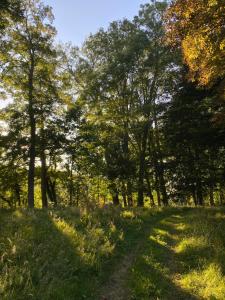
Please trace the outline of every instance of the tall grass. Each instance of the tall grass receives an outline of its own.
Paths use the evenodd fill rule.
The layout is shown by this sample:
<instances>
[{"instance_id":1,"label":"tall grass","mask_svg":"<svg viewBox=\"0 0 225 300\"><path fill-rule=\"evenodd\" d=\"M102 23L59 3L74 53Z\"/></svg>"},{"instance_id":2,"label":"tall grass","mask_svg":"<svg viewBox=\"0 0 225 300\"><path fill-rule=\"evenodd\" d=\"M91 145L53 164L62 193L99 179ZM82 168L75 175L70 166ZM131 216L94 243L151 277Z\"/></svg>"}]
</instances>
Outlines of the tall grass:
<instances>
[{"instance_id":1,"label":"tall grass","mask_svg":"<svg viewBox=\"0 0 225 300\"><path fill-rule=\"evenodd\" d=\"M77 209L57 210L46 211L38 210L33 211L23 210L12 211L2 210L0 214L0 299L14 300L35 299L95 299L97 288L107 277L108 269L113 266L113 262L123 255L132 244L134 238L139 236L144 220L151 214L146 211L131 211L113 208L97 209L91 212L81 211Z\"/></svg>"}]
</instances>

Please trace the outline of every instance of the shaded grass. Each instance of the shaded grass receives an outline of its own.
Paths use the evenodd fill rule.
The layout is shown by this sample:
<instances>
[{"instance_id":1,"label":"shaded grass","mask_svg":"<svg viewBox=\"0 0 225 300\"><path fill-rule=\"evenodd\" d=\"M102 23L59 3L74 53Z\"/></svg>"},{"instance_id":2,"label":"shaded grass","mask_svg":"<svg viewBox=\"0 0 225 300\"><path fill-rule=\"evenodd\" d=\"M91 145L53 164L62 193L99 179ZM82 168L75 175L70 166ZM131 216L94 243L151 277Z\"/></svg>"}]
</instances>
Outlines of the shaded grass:
<instances>
[{"instance_id":1,"label":"shaded grass","mask_svg":"<svg viewBox=\"0 0 225 300\"><path fill-rule=\"evenodd\" d=\"M129 283L132 294L132 299L187 299L225 299L225 279L224 275L225 259L225 209L185 209L176 209L176 213L166 218L154 225L149 234L149 238L146 242L143 250L138 257L134 266L130 273Z\"/></svg>"},{"instance_id":2,"label":"shaded grass","mask_svg":"<svg viewBox=\"0 0 225 300\"><path fill-rule=\"evenodd\" d=\"M90 212L80 211L76 209L46 211L42 210L31 211L27 210L8 211L3 209L0 213L1 228L0 233L0 299L7 299L84 299L98 299L97 294L100 286L106 282L109 275L118 261L132 249L132 245L141 237L141 233L144 225L151 216L160 212L145 210L127 210L112 208L100 209Z\"/></svg>"}]
</instances>

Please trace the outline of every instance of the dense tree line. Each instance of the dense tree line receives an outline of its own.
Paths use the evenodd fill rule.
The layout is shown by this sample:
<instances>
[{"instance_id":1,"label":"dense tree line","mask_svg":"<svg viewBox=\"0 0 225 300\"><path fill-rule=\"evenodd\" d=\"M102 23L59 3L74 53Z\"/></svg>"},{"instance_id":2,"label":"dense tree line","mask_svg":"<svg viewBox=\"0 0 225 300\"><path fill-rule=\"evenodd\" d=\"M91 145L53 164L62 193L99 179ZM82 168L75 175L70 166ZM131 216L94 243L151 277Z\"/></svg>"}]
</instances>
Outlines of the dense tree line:
<instances>
[{"instance_id":1,"label":"dense tree line","mask_svg":"<svg viewBox=\"0 0 225 300\"><path fill-rule=\"evenodd\" d=\"M0 72L1 98L6 100L7 105L1 111L0 154L0 200L2 206L27 206L31 208L38 206L46 207L50 205L71 206L104 204L112 201L115 205L134 206L143 206L145 202L152 206L176 203L199 205L210 204L223 204L225 200L225 136L224 107L225 95L224 72L225 59L224 8L223 1L202 0L174 1L170 4L154 1L141 7L137 16L131 21L126 19L111 23L107 30L101 29L86 40L81 49L69 44L56 45L52 9L37 0L7 0L0 3Z\"/></svg>"}]
</instances>

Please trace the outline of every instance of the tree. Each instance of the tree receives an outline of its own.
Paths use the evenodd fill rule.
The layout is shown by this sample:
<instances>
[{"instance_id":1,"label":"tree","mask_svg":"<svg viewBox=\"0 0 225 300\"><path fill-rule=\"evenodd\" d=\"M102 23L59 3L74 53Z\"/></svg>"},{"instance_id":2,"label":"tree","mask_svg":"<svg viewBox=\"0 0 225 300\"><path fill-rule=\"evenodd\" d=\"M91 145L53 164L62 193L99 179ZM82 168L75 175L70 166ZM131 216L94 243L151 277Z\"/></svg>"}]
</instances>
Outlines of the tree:
<instances>
[{"instance_id":1,"label":"tree","mask_svg":"<svg viewBox=\"0 0 225 300\"><path fill-rule=\"evenodd\" d=\"M16 22L17 21L23 17L23 13L21 3L21 1L17 0L1 0L0 5L0 35L4 35L4 33L6 29L12 22Z\"/></svg>"},{"instance_id":2,"label":"tree","mask_svg":"<svg viewBox=\"0 0 225 300\"><path fill-rule=\"evenodd\" d=\"M217 190L223 177L221 172L224 168L224 162L221 155L223 152L224 139L221 139L221 132L211 121L213 113L211 109L210 91L206 89L200 89L192 83L185 81L185 71L181 83L180 81L179 87L170 104L165 117L164 133L166 138L166 143L168 154L168 164L170 187L172 198L179 199L184 201L191 197L196 205L203 205L208 196L211 205L214 205L214 191Z\"/></svg>"},{"instance_id":3,"label":"tree","mask_svg":"<svg viewBox=\"0 0 225 300\"><path fill-rule=\"evenodd\" d=\"M36 131L37 123L38 101L40 86L40 82L48 60L51 55L51 47L55 32L54 28L51 26L52 16L50 8L42 4L37 0L24 0L21 4L24 14L24 18L11 26L8 30L5 39L8 52L4 57L4 61L5 65L2 74L4 87L18 104L22 102L19 109L22 109L21 113L26 112L29 118L30 135L29 140L29 157L28 180L28 205L30 208L34 207L34 184L35 168L36 146Z\"/></svg>"},{"instance_id":4,"label":"tree","mask_svg":"<svg viewBox=\"0 0 225 300\"><path fill-rule=\"evenodd\" d=\"M201 85L211 86L217 82L218 80L223 82L223 94L224 96L225 56L225 18L224 20L225 11L224 0L186 0L175 0L171 5L167 12L167 32L168 40L171 44L180 46L184 57L184 61L189 67L189 78L192 80L196 80Z\"/></svg>"}]
</instances>

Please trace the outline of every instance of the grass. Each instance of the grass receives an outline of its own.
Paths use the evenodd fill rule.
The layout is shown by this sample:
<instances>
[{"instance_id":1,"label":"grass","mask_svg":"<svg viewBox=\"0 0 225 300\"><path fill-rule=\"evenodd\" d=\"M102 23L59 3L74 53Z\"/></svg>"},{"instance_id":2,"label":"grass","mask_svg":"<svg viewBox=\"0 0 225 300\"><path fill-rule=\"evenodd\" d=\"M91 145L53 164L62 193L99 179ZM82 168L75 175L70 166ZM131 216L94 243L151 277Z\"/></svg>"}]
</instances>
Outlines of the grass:
<instances>
[{"instance_id":1,"label":"grass","mask_svg":"<svg viewBox=\"0 0 225 300\"><path fill-rule=\"evenodd\" d=\"M101 299L102 288L106 285L110 287L110 278L113 273L119 272L125 258L133 251L135 256L124 279L124 283L129 291L128 299L177 299L225 299L225 209L195 209L189 208L151 209L137 209L129 210L113 208L105 208L90 212L73 209L44 211L40 210L31 211L27 210L0 210L0 299L7 300L41 299L46 300L51 299L58 300ZM111 289L116 286L112 282Z\"/></svg>"},{"instance_id":2,"label":"grass","mask_svg":"<svg viewBox=\"0 0 225 300\"><path fill-rule=\"evenodd\" d=\"M129 276L129 283L132 294L132 299L169 299L212 299L225 300L225 209L185 209L177 209L171 212L170 216L158 222L151 230L142 252L138 256Z\"/></svg>"}]
</instances>

